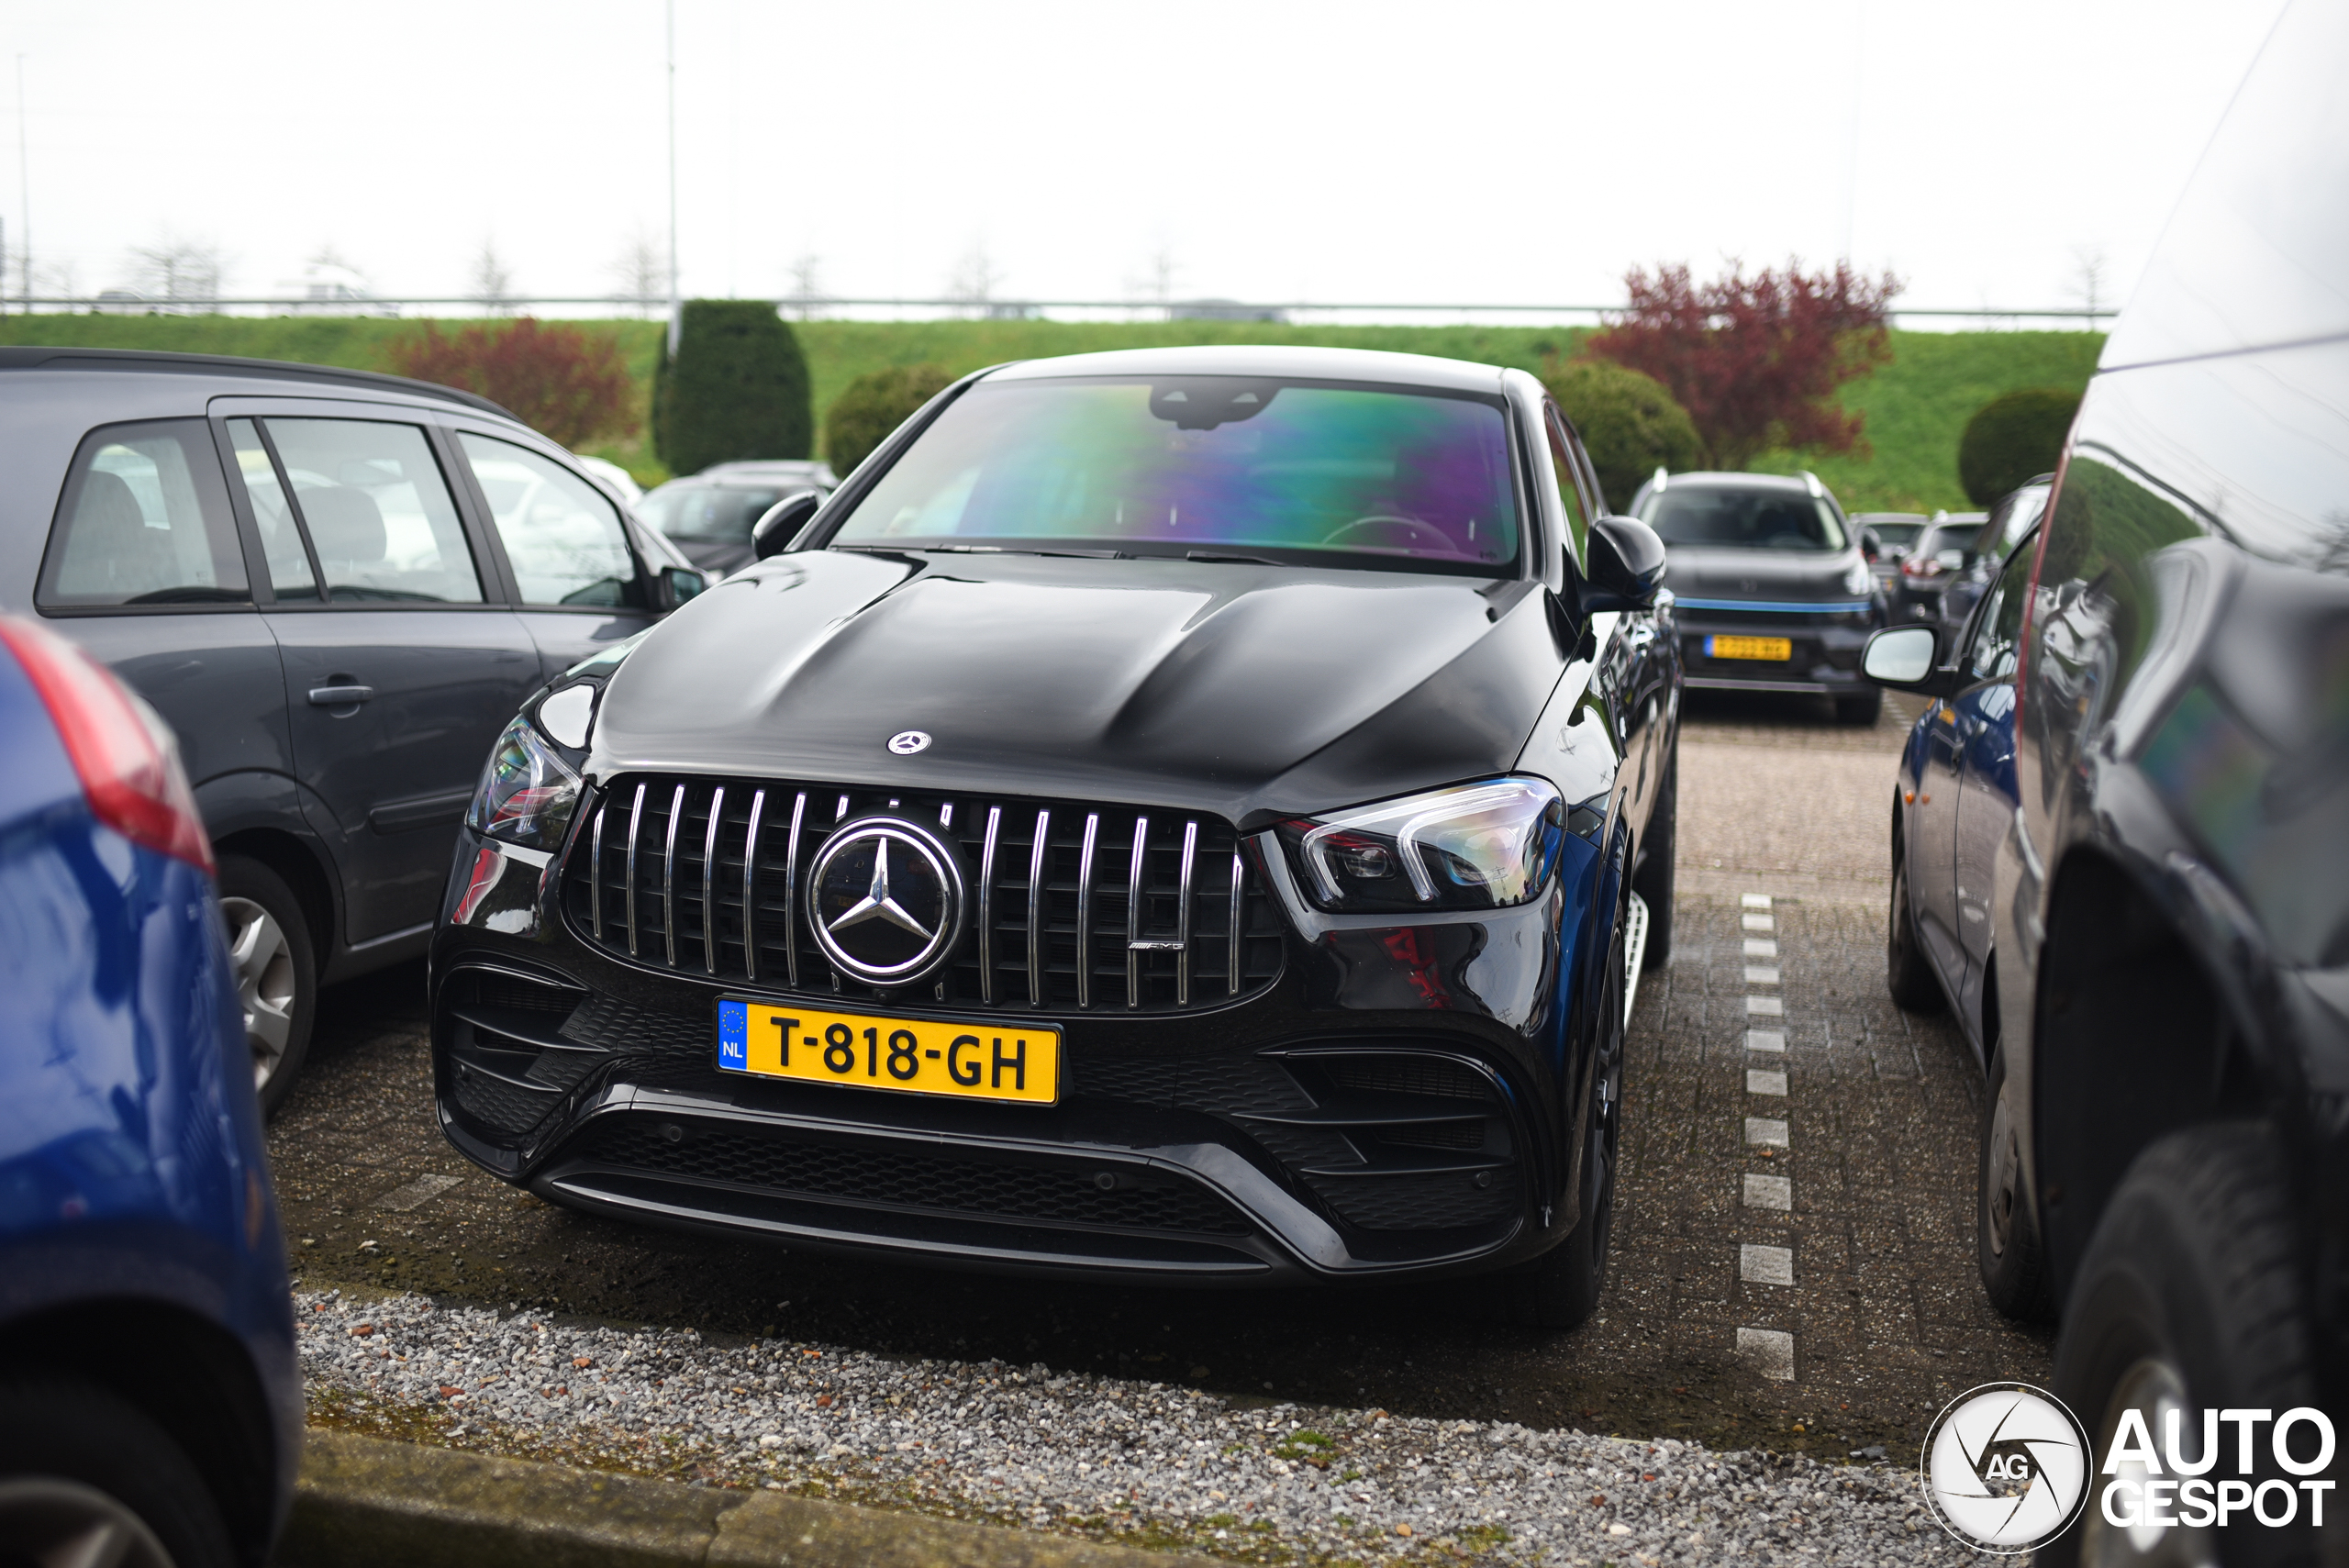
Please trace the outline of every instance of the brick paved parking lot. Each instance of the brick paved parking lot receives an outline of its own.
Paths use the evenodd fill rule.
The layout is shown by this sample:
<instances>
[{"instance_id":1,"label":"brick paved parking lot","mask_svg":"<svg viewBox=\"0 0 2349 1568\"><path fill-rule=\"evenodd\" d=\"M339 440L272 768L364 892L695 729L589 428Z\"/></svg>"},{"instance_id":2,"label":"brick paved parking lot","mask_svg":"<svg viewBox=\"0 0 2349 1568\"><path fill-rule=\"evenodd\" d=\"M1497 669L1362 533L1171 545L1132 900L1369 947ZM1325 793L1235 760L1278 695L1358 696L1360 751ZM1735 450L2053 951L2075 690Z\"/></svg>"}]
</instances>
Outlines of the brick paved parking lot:
<instances>
[{"instance_id":1,"label":"brick paved parking lot","mask_svg":"<svg viewBox=\"0 0 2349 1568\"><path fill-rule=\"evenodd\" d=\"M1888 793L1903 721L1891 708L1872 731L1835 728L1821 703L1691 695L1683 743L1677 944L1671 967L1644 980L1632 1030L1624 1177L1612 1274L1601 1316L1575 1335L1548 1336L1491 1321L1474 1284L1243 1296L1044 1285L839 1262L735 1242L637 1229L552 1208L477 1173L441 1140L430 1115L419 968L403 969L329 994L306 1077L272 1134L295 1272L312 1284L388 1286L613 1321L694 1326L711 1335L776 1333L895 1355L1004 1360L1197 1385L1226 1395L1831 1453L1885 1442L1901 1458L1947 1397L1992 1378L2046 1379L2049 1340L2003 1324L1981 1295L1971 1251L1980 1077L1954 1026L1899 1014L1884 993L1882 957Z\"/></svg>"}]
</instances>

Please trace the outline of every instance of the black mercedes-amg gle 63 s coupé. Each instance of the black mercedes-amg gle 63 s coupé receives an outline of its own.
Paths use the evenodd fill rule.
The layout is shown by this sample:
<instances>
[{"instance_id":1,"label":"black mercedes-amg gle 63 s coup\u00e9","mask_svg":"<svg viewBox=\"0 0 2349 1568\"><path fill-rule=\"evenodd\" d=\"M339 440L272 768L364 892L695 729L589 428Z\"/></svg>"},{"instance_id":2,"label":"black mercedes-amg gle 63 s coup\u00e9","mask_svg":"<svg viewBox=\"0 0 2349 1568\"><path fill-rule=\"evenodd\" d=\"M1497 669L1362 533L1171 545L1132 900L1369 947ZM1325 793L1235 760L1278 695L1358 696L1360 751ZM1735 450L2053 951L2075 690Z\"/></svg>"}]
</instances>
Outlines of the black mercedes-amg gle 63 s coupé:
<instances>
[{"instance_id":1,"label":"black mercedes-amg gle 63 s coup\u00e9","mask_svg":"<svg viewBox=\"0 0 2349 1568\"><path fill-rule=\"evenodd\" d=\"M829 495L785 498L759 525L759 560L640 638L579 665L533 696L499 741L471 810L431 954L438 1107L449 1138L483 1166L553 1201L602 1214L865 1254L1074 1277L1241 1284L1497 1271L1518 1318L1564 1327L1590 1312L1603 1279L1618 1145L1625 1025L1639 974L1668 949L1679 673L1661 543L1642 523L1609 516L1576 435L1529 374L1428 357L1320 350L1215 348L1105 353L996 367L941 393Z\"/></svg>"}]
</instances>

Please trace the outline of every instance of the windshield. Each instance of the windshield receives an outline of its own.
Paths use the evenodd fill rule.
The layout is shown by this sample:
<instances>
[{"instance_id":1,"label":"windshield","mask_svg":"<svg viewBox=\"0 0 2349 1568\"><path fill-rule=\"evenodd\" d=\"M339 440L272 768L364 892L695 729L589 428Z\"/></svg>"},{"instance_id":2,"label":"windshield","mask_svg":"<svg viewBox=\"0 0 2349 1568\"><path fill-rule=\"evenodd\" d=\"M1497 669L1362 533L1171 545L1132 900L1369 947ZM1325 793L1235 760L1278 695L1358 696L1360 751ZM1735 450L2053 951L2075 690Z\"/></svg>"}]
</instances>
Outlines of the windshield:
<instances>
[{"instance_id":1,"label":"windshield","mask_svg":"<svg viewBox=\"0 0 2349 1568\"><path fill-rule=\"evenodd\" d=\"M1698 488L1675 488L1649 495L1642 516L1666 545L1829 552L1845 548L1845 537L1833 506L1827 500L1773 488L1750 490L1709 486Z\"/></svg>"},{"instance_id":2,"label":"windshield","mask_svg":"<svg viewBox=\"0 0 2349 1568\"><path fill-rule=\"evenodd\" d=\"M1431 393L1309 384L1251 378L1197 376L1144 381L1078 379L979 384L949 406L860 502L833 538L833 544L1100 549L1149 555L1232 555L1283 562L1353 557L1347 563L1494 576L1514 571L1520 535L1507 418L1497 402Z\"/></svg>"},{"instance_id":3,"label":"windshield","mask_svg":"<svg viewBox=\"0 0 2349 1568\"><path fill-rule=\"evenodd\" d=\"M747 488L671 482L646 495L635 506L640 516L669 538L691 542L748 544L753 525L785 492L774 487Z\"/></svg>"}]
</instances>

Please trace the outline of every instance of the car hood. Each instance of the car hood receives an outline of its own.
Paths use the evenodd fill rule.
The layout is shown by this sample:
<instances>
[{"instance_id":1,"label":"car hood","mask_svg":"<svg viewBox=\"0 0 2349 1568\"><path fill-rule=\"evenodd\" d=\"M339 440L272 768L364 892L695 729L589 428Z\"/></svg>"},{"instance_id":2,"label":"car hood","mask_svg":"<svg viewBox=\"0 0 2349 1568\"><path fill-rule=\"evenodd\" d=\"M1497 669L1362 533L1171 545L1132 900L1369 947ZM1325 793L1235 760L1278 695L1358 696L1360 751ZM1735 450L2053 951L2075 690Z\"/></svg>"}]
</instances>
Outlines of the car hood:
<instances>
[{"instance_id":1,"label":"car hood","mask_svg":"<svg viewBox=\"0 0 2349 1568\"><path fill-rule=\"evenodd\" d=\"M628 658L601 697L587 767L598 777L645 769L1105 800L1212 811L1242 825L1502 772L1513 763L1564 666L1540 585L1367 571L1335 572L1172 561L815 551L772 558L704 593L648 635ZM934 738L915 756L893 755L885 742L907 729Z\"/></svg>"},{"instance_id":2,"label":"car hood","mask_svg":"<svg viewBox=\"0 0 2349 1568\"><path fill-rule=\"evenodd\" d=\"M1668 546L1666 584L1679 599L1803 603L1828 601L1850 604L1855 596L1845 589L1842 580L1857 555L1852 550L1821 552Z\"/></svg>"}]
</instances>

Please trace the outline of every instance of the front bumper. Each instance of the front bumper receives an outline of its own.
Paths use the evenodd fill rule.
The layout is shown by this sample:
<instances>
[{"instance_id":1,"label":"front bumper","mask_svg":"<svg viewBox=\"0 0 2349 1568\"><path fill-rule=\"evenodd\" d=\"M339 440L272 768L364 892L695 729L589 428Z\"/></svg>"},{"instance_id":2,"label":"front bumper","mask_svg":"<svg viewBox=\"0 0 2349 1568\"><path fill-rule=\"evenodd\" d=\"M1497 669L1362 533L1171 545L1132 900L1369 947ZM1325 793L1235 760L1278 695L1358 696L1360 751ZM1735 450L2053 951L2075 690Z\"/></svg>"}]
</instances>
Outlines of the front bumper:
<instances>
[{"instance_id":1,"label":"front bumper","mask_svg":"<svg viewBox=\"0 0 2349 1568\"><path fill-rule=\"evenodd\" d=\"M1175 1014L1045 1012L1063 1033L1063 1091L1052 1106L935 1099L868 1089L748 1077L716 1068L716 1003L721 995L788 1002L796 993L769 984L710 982L617 959L575 933L558 908L552 864L465 835L432 959L432 1020L439 1118L452 1143L488 1169L555 1202L618 1218L772 1240L797 1248L1035 1274L1222 1284L1450 1273L1496 1266L1547 1249L1570 1229L1577 1198L1561 1174L1580 1168L1563 1129L1580 1127L1570 1000L1598 856L1587 845L1546 898L1517 910L1403 928L1340 923L1308 939L1290 929L1277 980L1239 1001ZM899 997L890 1010L936 1018L982 1016Z\"/></svg>"}]
</instances>

